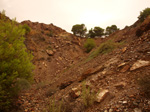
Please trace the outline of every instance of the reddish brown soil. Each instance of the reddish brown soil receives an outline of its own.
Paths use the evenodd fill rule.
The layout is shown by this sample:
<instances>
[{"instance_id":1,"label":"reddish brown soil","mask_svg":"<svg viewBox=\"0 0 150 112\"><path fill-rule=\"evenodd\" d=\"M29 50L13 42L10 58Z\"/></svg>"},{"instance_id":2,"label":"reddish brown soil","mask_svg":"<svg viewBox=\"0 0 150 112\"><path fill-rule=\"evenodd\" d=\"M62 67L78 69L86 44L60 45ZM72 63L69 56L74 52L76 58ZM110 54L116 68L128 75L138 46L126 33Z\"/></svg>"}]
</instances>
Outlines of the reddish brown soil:
<instances>
[{"instance_id":1,"label":"reddish brown soil","mask_svg":"<svg viewBox=\"0 0 150 112\"><path fill-rule=\"evenodd\" d=\"M150 23L149 17L146 21L139 25L138 22L132 26L116 32L108 37L104 39L95 39L97 46L106 41L112 39L116 42L124 42L124 44L118 47L110 53L106 54L101 54L89 61L85 61L91 53L87 54L84 51L83 44L86 39L82 38L76 37L57 27L53 25L47 25L39 23L33 23L29 21L23 22L28 24L32 28L31 32L27 36L25 43L29 51L33 52L34 57L33 62L35 66L34 74L34 79L35 81L30 89L21 93L19 98L17 104L22 112L37 112L48 111L48 107L50 100L50 98L55 96L55 100L58 101L64 98L63 104L66 109L66 112L150 112L150 100L146 96L145 92L141 90L140 86L137 83L137 79L144 75L150 76L150 66L144 66L134 70L130 70L134 63L138 60L150 61L150 28L146 25ZM80 96L76 98L71 95L72 88L78 88L80 84L81 86L84 79L88 86L93 90L97 92L102 89L106 89L110 92L104 100L99 103L96 102L92 105L85 108L81 100ZM52 50L53 52L50 56L46 50ZM141 36L137 35L137 30L142 32ZM53 31L53 35L49 36L49 31Z\"/></svg>"}]
</instances>

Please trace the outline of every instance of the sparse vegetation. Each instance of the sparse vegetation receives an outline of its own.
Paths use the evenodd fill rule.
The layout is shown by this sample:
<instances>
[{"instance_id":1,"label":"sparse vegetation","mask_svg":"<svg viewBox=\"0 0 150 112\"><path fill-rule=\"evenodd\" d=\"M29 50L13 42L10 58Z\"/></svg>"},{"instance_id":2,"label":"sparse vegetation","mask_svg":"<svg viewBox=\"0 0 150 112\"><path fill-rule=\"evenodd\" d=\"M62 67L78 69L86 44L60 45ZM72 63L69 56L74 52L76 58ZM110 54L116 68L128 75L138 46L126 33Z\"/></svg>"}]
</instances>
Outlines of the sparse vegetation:
<instances>
[{"instance_id":1,"label":"sparse vegetation","mask_svg":"<svg viewBox=\"0 0 150 112\"><path fill-rule=\"evenodd\" d=\"M90 88L91 87L86 87L86 85L84 81L82 84L82 91L81 96L83 103L85 107L85 108L92 105L95 101L97 99L95 99L96 97L96 93L93 92Z\"/></svg>"},{"instance_id":2,"label":"sparse vegetation","mask_svg":"<svg viewBox=\"0 0 150 112\"><path fill-rule=\"evenodd\" d=\"M87 53L89 53L96 45L94 40L90 38L88 38L84 44L84 48L85 48Z\"/></svg>"},{"instance_id":3,"label":"sparse vegetation","mask_svg":"<svg viewBox=\"0 0 150 112\"><path fill-rule=\"evenodd\" d=\"M109 53L114 50L114 49L120 45L124 44L122 43L124 42L116 43L112 40L109 40L101 44L100 45L96 50L92 52L86 60L85 62L87 62L94 58L100 54L105 54Z\"/></svg>"},{"instance_id":4,"label":"sparse vegetation","mask_svg":"<svg viewBox=\"0 0 150 112\"><path fill-rule=\"evenodd\" d=\"M139 17L138 15L138 19L142 22L150 15L150 8L148 8L144 9L142 12L141 10Z\"/></svg>"},{"instance_id":5,"label":"sparse vegetation","mask_svg":"<svg viewBox=\"0 0 150 112\"><path fill-rule=\"evenodd\" d=\"M12 104L16 95L18 94L19 90L26 89L30 86L29 82L32 81L32 71L34 67L31 61L33 57L29 52L28 54L26 47L24 43L24 39L26 39L22 36L26 33L21 25L16 25L16 23L15 21L11 21L7 19L6 19L4 14L2 14L3 17L1 17L0 22L0 111L6 112L11 110L9 109L13 106Z\"/></svg>"},{"instance_id":6,"label":"sparse vegetation","mask_svg":"<svg viewBox=\"0 0 150 112\"><path fill-rule=\"evenodd\" d=\"M65 101L62 100L57 102L55 101L56 99L55 98L51 98L50 101L50 105L49 103L48 109L49 111L47 112L65 112L64 104L62 103Z\"/></svg>"}]
</instances>

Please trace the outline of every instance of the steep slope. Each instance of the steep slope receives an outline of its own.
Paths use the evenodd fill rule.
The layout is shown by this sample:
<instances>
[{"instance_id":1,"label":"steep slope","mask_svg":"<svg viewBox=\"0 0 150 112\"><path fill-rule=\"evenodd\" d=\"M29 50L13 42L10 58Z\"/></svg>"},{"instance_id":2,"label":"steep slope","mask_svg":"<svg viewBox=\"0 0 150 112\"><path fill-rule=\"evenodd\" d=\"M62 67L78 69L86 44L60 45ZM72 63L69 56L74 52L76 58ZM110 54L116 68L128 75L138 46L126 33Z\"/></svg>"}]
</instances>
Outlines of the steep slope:
<instances>
[{"instance_id":1,"label":"steep slope","mask_svg":"<svg viewBox=\"0 0 150 112\"><path fill-rule=\"evenodd\" d=\"M95 41L101 45L105 43L109 43L104 45L105 47L96 48L87 55L85 54L82 46L84 41L85 40L76 37L53 25L46 25L39 23L33 23L29 21L23 23L28 24L32 28L31 32L27 36L26 44L29 50L33 52L34 56L35 57L33 61L35 65L35 82L30 90L23 92L20 96L20 98L17 103L20 107L22 111L30 112L31 111L41 112L42 111L48 111L49 101L50 103L50 98L55 97L53 100L55 100L57 105L56 109L59 105L57 102L63 99L63 106L66 112L127 112L150 112L150 101L147 97L146 91L138 84L139 80L144 78L148 79L150 76L150 29L149 25L150 23L150 19L149 17L142 23L136 22L135 24L120 31L118 31L108 37L104 39L95 39ZM89 89L85 90L83 87L84 84L86 88L90 88L91 93L96 93L96 95L90 96ZM85 102L88 103L91 101L93 96L94 96L94 103L86 105ZM106 46L114 45L113 49ZM109 51L104 54L103 51ZM88 99L85 99L87 95Z\"/></svg>"},{"instance_id":2,"label":"steep slope","mask_svg":"<svg viewBox=\"0 0 150 112\"><path fill-rule=\"evenodd\" d=\"M17 105L21 105L21 111L27 110L25 111L32 111L29 109L32 109L36 111L40 111L43 110L48 103L48 98L53 92L57 91L57 85L51 86L56 80L64 80L60 78L65 71L73 65L75 65L85 54L82 46L85 39L81 39L69 33L68 33L60 28L55 26L52 24L47 25L42 23L34 23L29 21L25 21L20 24L26 24L31 27L31 31L30 33L26 35L26 38L25 43L29 51L33 53L34 57L33 62L35 66L34 74L34 79L35 81L31 89L27 91L22 93L20 98L17 102ZM53 88L51 92L49 88Z\"/></svg>"}]
</instances>

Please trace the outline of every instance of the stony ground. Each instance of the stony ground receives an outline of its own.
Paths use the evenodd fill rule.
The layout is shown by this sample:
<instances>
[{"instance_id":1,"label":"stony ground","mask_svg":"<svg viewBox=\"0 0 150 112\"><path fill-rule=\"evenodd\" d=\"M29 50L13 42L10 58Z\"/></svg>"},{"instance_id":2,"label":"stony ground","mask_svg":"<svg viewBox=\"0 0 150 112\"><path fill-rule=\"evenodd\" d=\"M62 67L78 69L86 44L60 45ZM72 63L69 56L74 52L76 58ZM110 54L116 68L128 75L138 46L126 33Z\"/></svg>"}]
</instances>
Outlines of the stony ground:
<instances>
[{"instance_id":1,"label":"stony ground","mask_svg":"<svg viewBox=\"0 0 150 112\"><path fill-rule=\"evenodd\" d=\"M104 42L108 41L113 39L116 43L123 43L111 52L106 54L101 54L94 58L90 60L88 60L92 51L88 55L84 51L83 44L86 39L76 37L53 25L47 25L39 23L33 23L27 20L26 22L32 29L26 40L26 45L30 51L34 53L34 58L33 62L35 65L35 71L34 82L32 86L29 90L24 91L20 94L19 99L16 103L18 106L21 112L44 112L42 111L50 112L50 101L55 100L57 106L54 108L59 108L60 106L58 102L62 100L62 111L65 107L66 112L150 112L150 100L148 96L143 89L139 84L139 82L143 77L147 79L150 77L150 28L149 26L150 22L150 18L148 18L141 24L137 23L120 31L118 31L108 37L104 39L95 39L97 46ZM48 31L53 31L53 35L51 32ZM93 51L97 50L95 48ZM147 84L147 82L142 85ZM89 104L86 105L85 102ZM85 101L84 103L83 98Z\"/></svg>"}]
</instances>

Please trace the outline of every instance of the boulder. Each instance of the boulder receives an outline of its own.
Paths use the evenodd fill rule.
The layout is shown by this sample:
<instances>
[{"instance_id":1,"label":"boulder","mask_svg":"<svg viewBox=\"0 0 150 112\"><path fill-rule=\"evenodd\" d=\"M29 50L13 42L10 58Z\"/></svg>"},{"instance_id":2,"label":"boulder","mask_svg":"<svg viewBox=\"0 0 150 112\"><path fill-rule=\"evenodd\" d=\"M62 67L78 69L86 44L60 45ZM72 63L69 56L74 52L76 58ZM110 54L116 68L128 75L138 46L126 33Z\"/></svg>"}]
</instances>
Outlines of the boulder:
<instances>
[{"instance_id":1,"label":"boulder","mask_svg":"<svg viewBox=\"0 0 150 112\"><path fill-rule=\"evenodd\" d=\"M148 61L143 60L139 60L135 62L130 69L132 72L132 70L136 70L137 69L145 66L149 66L150 64L150 62Z\"/></svg>"}]
</instances>

